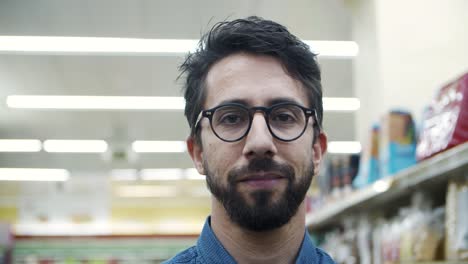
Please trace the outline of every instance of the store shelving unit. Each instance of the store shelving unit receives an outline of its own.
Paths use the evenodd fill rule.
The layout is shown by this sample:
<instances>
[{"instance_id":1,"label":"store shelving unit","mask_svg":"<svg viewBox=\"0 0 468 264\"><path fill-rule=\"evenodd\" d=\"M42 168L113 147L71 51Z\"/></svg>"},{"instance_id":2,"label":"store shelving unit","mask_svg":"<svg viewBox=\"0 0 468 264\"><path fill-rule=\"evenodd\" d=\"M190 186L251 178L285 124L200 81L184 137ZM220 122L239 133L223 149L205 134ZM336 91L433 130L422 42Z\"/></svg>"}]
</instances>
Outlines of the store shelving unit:
<instances>
[{"instance_id":1,"label":"store shelving unit","mask_svg":"<svg viewBox=\"0 0 468 264\"><path fill-rule=\"evenodd\" d=\"M468 174L468 142L441 153L416 165L398 173L398 174L382 179L367 187L353 192L337 201L326 204L320 209L306 215L306 224L311 231L319 231L343 220L346 216L356 214L363 212L367 213L377 208L383 209L392 202L403 197L407 197L416 190L423 189L445 188L449 180L459 178ZM442 263L440 262L430 262L433 263Z\"/></svg>"},{"instance_id":2,"label":"store shelving unit","mask_svg":"<svg viewBox=\"0 0 468 264\"><path fill-rule=\"evenodd\" d=\"M111 235L109 236L73 236L69 237L65 236L61 237L46 236L42 237L17 237L12 255L13 263L30 263L26 260L32 256L37 260L46 260L55 261L52 263L65 263L66 259L72 263L80 263L85 260L91 263L97 262L102 263L107 263L111 260L115 260L119 263L130 263L149 264L160 263L170 258L179 252L190 247L196 243L197 235L129 235L115 236Z\"/></svg>"}]
</instances>

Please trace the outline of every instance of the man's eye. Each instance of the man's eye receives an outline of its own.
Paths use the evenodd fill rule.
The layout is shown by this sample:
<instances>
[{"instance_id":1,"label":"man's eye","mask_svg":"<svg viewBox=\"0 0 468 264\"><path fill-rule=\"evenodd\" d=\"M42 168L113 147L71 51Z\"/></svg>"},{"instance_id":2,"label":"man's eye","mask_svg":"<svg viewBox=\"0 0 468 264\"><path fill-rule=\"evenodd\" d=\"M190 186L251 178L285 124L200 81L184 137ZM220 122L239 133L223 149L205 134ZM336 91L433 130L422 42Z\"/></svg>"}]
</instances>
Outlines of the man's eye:
<instances>
[{"instance_id":1,"label":"man's eye","mask_svg":"<svg viewBox=\"0 0 468 264\"><path fill-rule=\"evenodd\" d=\"M242 116L237 114L227 114L221 117L220 122L222 124L237 124L242 122L243 120Z\"/></svg>"},{"instance_id":2,"label":"man's eye","mask_svg":"<svg viewBox=\"0 0 468 264\"><path fill-rule=\"evenodd\" d=\"M295 122L296 120L295 116L289 113L278 113L273 116L272 121L278 122L282 122L287 123Z\"/></svg>"}]
</instances>

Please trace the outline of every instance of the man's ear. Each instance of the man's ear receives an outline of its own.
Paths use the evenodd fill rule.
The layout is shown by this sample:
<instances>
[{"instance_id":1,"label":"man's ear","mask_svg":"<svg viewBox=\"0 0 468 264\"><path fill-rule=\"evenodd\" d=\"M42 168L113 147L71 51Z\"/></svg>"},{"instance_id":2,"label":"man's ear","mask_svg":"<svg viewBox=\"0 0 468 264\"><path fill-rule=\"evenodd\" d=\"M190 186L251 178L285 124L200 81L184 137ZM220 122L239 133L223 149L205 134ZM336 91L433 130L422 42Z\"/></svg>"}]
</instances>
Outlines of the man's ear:
<instances>
[{"instance_id":1,"label":"man's ear","mask_svg":"<svg viewBox=\"0 0 468 264\"><path fill-rule=\"evenodd\" d=\"M313 145L313 149L314 151L313 155L314 171L314 175L318 175L322 161L327 150L327 136L322 130L318 136Z\"/></svg>"},{"instance_id":2,"label":"man's ear","mask_svg":"<svg viewBox=\"0 0 468 264\"><path fill-rule=\"evenodd\" d=\"M194 137L195 136L189 136L186 141L187 149L190 155L195 167L197 170L201 175L205 175L203 163L204 163L203 156L202 146L199 145Z\"/></svg>"}]
</instances>

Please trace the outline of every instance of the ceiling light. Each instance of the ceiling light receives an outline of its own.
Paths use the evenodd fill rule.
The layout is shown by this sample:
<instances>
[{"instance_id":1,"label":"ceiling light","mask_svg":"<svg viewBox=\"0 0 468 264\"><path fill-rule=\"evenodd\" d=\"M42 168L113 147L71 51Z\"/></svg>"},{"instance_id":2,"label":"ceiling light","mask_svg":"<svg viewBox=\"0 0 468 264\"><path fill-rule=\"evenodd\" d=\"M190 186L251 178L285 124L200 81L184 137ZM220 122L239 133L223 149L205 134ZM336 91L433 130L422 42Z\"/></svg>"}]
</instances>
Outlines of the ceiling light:
<instances>
[{"instance_id":1,"label":"ceiling light","mask_svg":"<svg viewBox=\"0 0 468 264\"><path fill-rule=\"evenodd\" d=\"M353 41L304 41L308 46L309 44L310 49L320 57L343 58L349 58L356 57L359 52L359 47L357 43Z\"/></svg>"},{"instance_id":2,"label":"ceiling light","mask_svg":"<svg viewBox=\"0 0 468 264\"><path fill-rule=\"evenodd\" d=\"M199 174L197 170L195 168L185 169L185 178L189 180L205 180L207 176Z\"/></svg>"},{"instance_id":3,"label":"ceiling light","mask_svg":"<svg viewBox=\"0 0 468 264\"><path fill-rule=\"evenodd\" d=\"M134 96L82 96L44 95L11 95L7 96L6 103L8 107L13 108L40 109L54 109L77 110L183 110L185 107L185 101L183 97L156 97ZM360 100L356 98L341 98L323 97L324 111L357 111L360 107Z\"/></svg>"},{"instance_id":4,"label":"ceiling light","mask_svg":"<svg viewBox=\"0 0 468 264\"><path fill-rule=\"evenodd\" d=\"M46 95L9 95L6 101L8 107L13 108L44 109L68 109L99 110L182 110L185 106L185 101L183 97L155 97L133 96L66 96L54 95L50 96Z\"/></svg>"},{"instance_id":5,"label":"ceiling light","mask_svg":"<svg viewBox=\"0 0 468 264\"><path fill-rule=\"evenodd\" d=\"M41 149L41 143L39 140L29 139L0 139L0 152L39 152Z\"/></svg>"},{"instance_id":6,"label":"ceiling light","mask_svg":"<svg viewBox=\"0 0 468 264\"><path fill-rule=\"evenodd\" d=\"M178 193L176 186L163 186L157 185L159 186L149 185L129 185L127 186L119 186L116 191L116 194L121 197L145 198L158 197L175 197Z\"/></svg>"},{"instance_id":7,"label":"ceiling light","mask_svg":"<svg viewBox=\"0 0 468 264\"><path fill-rule=\"evenodd\" d=\"M132 148L134 152L141 153L176 153L185 152L186 150L186 143L183 141L134 141L132 144Z\"/></svg>"},{"instance_id":8,"label":"ceiling light","mask_svg":"<svg viewBox=\"0 0 468 264\"><path fill-rule=\"evenodd\" d=\"M107 151L108 145L105 141L101 140L46 140L43 144L45 152L54 152L75 153L102 153Z\"/></svg>"},{"instance_id":9,"label":"ceiling light","mask_svg":"<svg viewBox=\"0 0 468 264\"><path fill-rule=\"evenodd\" d=\"M176 168L164 168L162 169L143 169L139 171L135 169L115 169L111 171L111 176L112 180L119 181L134 181L139 179L144 180L159 180L163 181L172 180L181 180L185 179L188 180L204 180L207 178L203 175L199 174L195 168L186 169Z\"/></svg>"},{"instance_id":10,"label":"ceiling light","mask_svg":"<svg viewBox=\"0 0 468 264\"><path fill-rule=\"evenodd\" d=\"M324 111L355 111L359 109L360 107L360 100L356 98L342 98L324 97L323 100L323 105Z\"/></svg>"},{"instance_id":11,"label":"ceiling light","mask_svg":"<svg viewBox=\"0 0 468 264\"><path fill-rule=\"evenodd\" d=\"M125 38L82 37L62 37L40 36L0 36L0 53L25 54L58 54L62 55L67 54L85 55L89 54L92 55L130 55L134 54L147 55L153 54L160 55L175 55L184 54L197 48L198 40L184 39L147 39Z\"/></svg>"},{"instance_id":12,"label":"ceiling light","mask_svg":"<svg viewBox=\"0 0 468 264\"><path fill-rule=\"evenodd\" d=\"M68 180L69 176L70 176L68 171L63 169L49 169L27 168L0 168L0 181L64 181Z\"/></svg>"},{"instance_id":13,"label":"ceiling light","mask_svg":"<svg viewBox=\"0 0 468 264\"><path fill-rule=\"evenodd\" d=\"M166 169L145 169L141 170L140 175L141 179L144 180L182 180L184 177L184 170L182 169L172 168L168 168Z\"/></svg>"},{"instance_id":14,"label":"ceiling light","mask_svg":"<svg viewBox=\"0 0 468 264\"><path fill-rule=\"evenodd\" d=\"M353 154L360 153L361 151L361 146L360 142L354 141L329 141L328 144L327 150L329 153L342 154Z\"/></svg>"},{"instance_id":15,"label":"ceiling light","mask_svg":"<svg viewBox=\"0 0 468 264\"><path fill-rule=\"evenodd\" d=\"M63 37L41 36L0 36L0 53L7 54L47 54L66 55L70 54L81 55L183 55L188 52L192 52L197 49L199 40L189 39L147 39L125 38L85 37ZM360 49L355 41L319 41L303 40L313 52L317 53L319 57L346 58L356 57Z\"/></svg>"}]
</instances>

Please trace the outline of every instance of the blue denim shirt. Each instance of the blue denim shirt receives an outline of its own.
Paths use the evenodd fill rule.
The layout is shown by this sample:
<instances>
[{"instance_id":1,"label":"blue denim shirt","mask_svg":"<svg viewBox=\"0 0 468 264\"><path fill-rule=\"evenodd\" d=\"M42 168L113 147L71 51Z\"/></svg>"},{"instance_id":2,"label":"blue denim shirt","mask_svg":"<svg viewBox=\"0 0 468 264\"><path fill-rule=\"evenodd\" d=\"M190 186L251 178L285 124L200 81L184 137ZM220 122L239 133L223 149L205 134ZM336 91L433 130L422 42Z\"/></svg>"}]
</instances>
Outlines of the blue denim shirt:
<instances>
[{"instance_id":1,"label":"blue denim shirt","mask_svg":"<svg viewBox=\"0 0 468 264\"><path fill-rule=\"evenodd\" d=\"M183 251L172 258L162 263L167 264L173 264L177 263L182 264L209 264L213 263L228 264L235 264L236 262L233 257L229 254L214 234L210 225L210 219L209 216L205 223L201 234L196 245ZM295 263L298 264L336 264L327 253L320 249L315 247L309 237L307 232L305 232L304 238L297 258Z\"/></svg>"}]
</instances>

